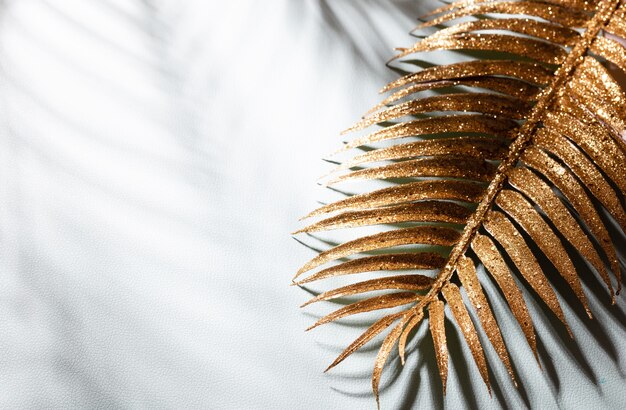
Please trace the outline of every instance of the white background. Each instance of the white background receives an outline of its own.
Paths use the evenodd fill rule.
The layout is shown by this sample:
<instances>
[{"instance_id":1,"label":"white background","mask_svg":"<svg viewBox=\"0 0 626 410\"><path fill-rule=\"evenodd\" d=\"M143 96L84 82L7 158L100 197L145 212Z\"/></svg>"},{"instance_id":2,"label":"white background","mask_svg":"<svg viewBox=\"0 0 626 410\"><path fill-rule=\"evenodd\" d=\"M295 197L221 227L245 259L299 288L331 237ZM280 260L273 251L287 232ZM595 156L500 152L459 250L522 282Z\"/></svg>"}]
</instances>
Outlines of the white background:
<instances>
[{"instance_id":1,"label":"white background","mask_svg":"<svg viewBox=\"0 0 626 410\"><path fill-rule=\"evenodd\" d=\"M0 21L0 408L374 409L370 380L374 350L352 356L329 374L321 372L363 327L332 324L305 334L316 315L331 311L331 304L305 310L297 309L310 295L288 284L293 274L313 253L290 238L301 216L315 207L322 193L314 181L329 168L320 159L340 146L339 133L379 99L375 91L396 75L383 65L395 46L408 46L413 40L407 35L418 15L440 4L433 1L395 0L147 1L24 0L3 2ZM524 388L522 395L512 387L501 364L492 361L493 378L500 380L491 400L466 350L453 342L448 395L443 403L429 339L412 344L408 362L401 373L394 359L383 379L382 408L555 408L576 409L625 407L625 298L607 312L605 294L590 293L595 322L581 322L566 303L564 307L575 331L577 347L564 348L563 333L539 311L536 325L541 335L542 372L496 296L495 304Z\"/></svg>"}]
</instances>

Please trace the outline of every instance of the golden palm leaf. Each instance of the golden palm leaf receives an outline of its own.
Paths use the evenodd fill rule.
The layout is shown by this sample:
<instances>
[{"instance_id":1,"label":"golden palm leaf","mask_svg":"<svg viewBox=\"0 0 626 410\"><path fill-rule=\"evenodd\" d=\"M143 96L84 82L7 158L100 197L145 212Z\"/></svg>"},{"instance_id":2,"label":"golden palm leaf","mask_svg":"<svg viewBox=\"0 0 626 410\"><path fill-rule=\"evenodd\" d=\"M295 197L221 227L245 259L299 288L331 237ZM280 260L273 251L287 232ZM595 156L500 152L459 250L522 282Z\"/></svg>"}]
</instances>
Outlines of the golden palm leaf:
<instances>
[{"instance_id":1,"label":"golden palm leaf","mask_svg":"<svg viewBox=\"0 0 626 410\"><path fill-rule=\"evenodd\" d=\"M545 269L536 261L539 251L551 262L592 317L579 277L596 271L607 287L613 304L615 297L610 272L616 276L618 294L621 287L620 266L601 207L626 231L626 216L623 205L626 188L626 140L626 97L614 74L626 71L626 49L608 34L626 38L626 6L619 0L569 0L513 1L465 0L442 7L427 15L420 29L436 26L439 30L399 53L394 59L440 50L492 52L493 58L430 67L405 75L382 89L392 94L347 131L363 130L378 124L383 127L346 143L343 151L385 141L385 146L371 149L338 166L335 172L350 171L327 181L328 185L356 179L396 180L395 184L324 205L306 217L327 216L297 232L308 232L386 224L393 229L351 240L320 253L297 272L296 285L338 276L378 271L438 270L434 276L406 273L358 282L320 294L307 303L372 292L378 292L321 318L313 327L362 312L395 308L375 322L332 363L329 370L383 331L388 330L375 361L372 383L377 402L380 378L385 362L397 343L403 364L408 336L427 317L445 393L448 362L443 307L447 304L489 389L486 359L475 327L480 325L516 384L505 342L483 289L475 266L480 262L498 286L536 357L535 328L519 284L527 284L569 331L569 327ZM566 246L573 248L594 269L575 268ZM431 245L423 251L399 252L397 248L407 245ZM320 267L318 271L303 279L300 275ZM461 297L461 287L467 295L468 305ZM467 309L475 309L476 324Z\"/></svg>"}]
</instances>

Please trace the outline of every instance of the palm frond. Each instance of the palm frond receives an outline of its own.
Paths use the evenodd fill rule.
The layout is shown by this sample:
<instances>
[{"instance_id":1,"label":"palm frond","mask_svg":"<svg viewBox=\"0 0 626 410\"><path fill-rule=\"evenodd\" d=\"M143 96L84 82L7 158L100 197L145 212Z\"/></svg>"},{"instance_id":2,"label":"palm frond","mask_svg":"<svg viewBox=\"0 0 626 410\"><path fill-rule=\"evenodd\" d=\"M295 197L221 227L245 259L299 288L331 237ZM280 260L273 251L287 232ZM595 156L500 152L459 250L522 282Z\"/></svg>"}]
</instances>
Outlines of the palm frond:
<instances>
[{"instance_id":1,"label":"palm frond","mask_svg":"<svg viewBox=\"0 0 626 410\"><path fill-rule=\"evenodd\" d=\"M491 390L484 349L477 332L481 327L513 380L517 383L506 344L482 286L488 278L479 276L476 268L479 262L501 290L512 314L537 358L535 327L524 297L527 285L571 334L567 321L551 283L554 279L539 261L543 255L563 278L591 319L592 315L580 278L597 273L605 284L613 304L621 286L621 267L603 215L608 214L626 231L624 196L626 189L626 143L621 134L626 130L626 96L614 76L615 70L626 71L626 48L603 33L626 36L626 6L619 0L554 0L532 1L465 0L432 11L418 29L440 28L399 53L393 60L434 51L490 52L490 57L425 68L393 81L381 90L392 93L345 132L355 132L377 125L384 127L348 141L341 151L366 146L372 148L339 165L325 184L374 179L395 181L391 185L321 206L306 217L327 216L297 233L388 224L393 229L345 242L319 254L299 270L294 280L298 284L339 276L369 272L438 270L433 277L410 272L361 282L322 293L308 303L371 292L379 292L320 319L314 326L361 312L404 306L403 310L381 317L336 359L330 369L379 334L389 328L375 363L372 382L377 401L382 369L396 343L403 363L408 335L427 318L444 389L447 381L448 355L445 333L444 308L447 304L486 385ZM398 245L435 245L438 251L428 249L399 253ZM566 247L573 248L589 265L576 267ZM300 279L301 275L340 258L351 258ZM376 250L378 255L359 256Z\"/></svg>"}]
</instances>

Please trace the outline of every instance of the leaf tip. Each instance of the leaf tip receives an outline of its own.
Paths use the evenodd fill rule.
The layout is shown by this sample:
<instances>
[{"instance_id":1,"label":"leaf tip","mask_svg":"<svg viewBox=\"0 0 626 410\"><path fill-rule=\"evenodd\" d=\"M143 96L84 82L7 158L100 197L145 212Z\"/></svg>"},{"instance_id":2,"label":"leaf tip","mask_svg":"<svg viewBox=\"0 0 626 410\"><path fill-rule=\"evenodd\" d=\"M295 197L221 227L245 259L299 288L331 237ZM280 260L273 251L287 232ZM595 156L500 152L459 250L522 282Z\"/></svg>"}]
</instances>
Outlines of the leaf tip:
<instances>
[{"instance_id":1,"label":"leaf tip","mask_svg":"<svg viewBox=\"0 0 626 410\"><path fill-rule=\"evenodd\" d=\"M324 373L326 373L335 367L340 363L341 363L346 356L343 354L342 354L336 358L324 371Z\"/></svg>"},{"instance_id":2,"label":"leaf tip","mask_svg":"<svg viewBox=\"0 0 626 410\"><path fill-rule=\"evenodd\" d=\"M357 127L358 126L354 125L340 132L340 135L345 135L357 129Z\"/></svg>"},{"instance_id":3,"label":"leaf tip","mask_svg":"<svg viewBox=\"0 0 626 410\"><path fill-rule=\"evenodd\" d=\"M300 308L303 308L313 303L318 301L318 298L316 297L314 297L301 305Z\"/></svg>"},{"instance_id":4,"label":"leaf tip","mask_svg":"<svg viewBox=\"0 0 626 410\"><path fill-rule=\"evenodd\" d=\"M306 271L301 269L303 269L302 267L294 276L292 279L292 283L296 283L296 279L303 273Z\"/></svg>"},{"instance_id":5,"label":"leaf tip","mask_svg":"<svg viewBox=\"0 0 626 410\"><path fill-rule=\"evenodd\" d=\"M344 141L344 145L339 149L331 153L330 156L334 156L346 151L351 148L350 147L347 141Z\"/></svg>"},{"instance_id":6,"label":"leaf tip","mask_svg":"<svg viewBox=\"0 0 626 410\"><path fill-rule=\"evenodd\" d=\"M317 322L316 323L312 325L306 329L305 328L305 332L307 332L319 326L320 324L321 323Z\"/></svg>"}]
</instances>

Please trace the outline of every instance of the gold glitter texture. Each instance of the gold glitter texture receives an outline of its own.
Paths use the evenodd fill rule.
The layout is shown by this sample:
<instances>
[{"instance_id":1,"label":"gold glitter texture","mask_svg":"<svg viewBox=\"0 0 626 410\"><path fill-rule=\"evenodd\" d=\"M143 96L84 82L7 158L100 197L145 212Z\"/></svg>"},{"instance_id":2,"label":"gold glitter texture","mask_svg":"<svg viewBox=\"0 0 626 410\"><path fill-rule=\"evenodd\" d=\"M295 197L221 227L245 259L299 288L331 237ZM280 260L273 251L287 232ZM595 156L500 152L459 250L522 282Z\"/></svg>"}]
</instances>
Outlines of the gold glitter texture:
<instances>
[{"instance_id":1,"label":"gold glitter texture","mask_svg":"<svg viewBox=\"0 0 626 410\"><path fill-rule=\"evenodd\" d=\"M342 150L344 150L377 142L406 137L447 133L473 133L486 134L501 137L507 137L512 130L517 127L517 123L510 119L502 118L496 118L489 116L472 114L470 115L454 115L426 118L407 122L399 123L375 132L347 143Z\"/></svg>"},{"instance_id":2,"label":"gold glitter texture","mask_svg":"<svg viewBox=\"0 0 626 410\"><path fill-rule=\"evenodd\" d=\"M497 13L517 15L517 14L538 17L568 27L583 27L589 18L586 14L572 8L566 3L568 7L537 2L525 1L516 2L506 1L495 1L489 3L470 5L466 7L462 7L447 14L424 23L421 27L428 27L435 26L456 19L467 16Z\"/></svg>"},{"instance_id":3,"label":"gold glitter texture","mask_svg":"<svg viewBox=\"0 0 626 410\"><path fill-rule=\"evenodd\" d=\"M533 140L534 145L550 153L555 156L561 161L573 172L612 215L618 222L623 230L626 231L626 212L623 208L615 191L593 163L580 150L572 141L561 135L547 131L545 128L540 130L534 135Z\"/></svg>"},{"instance_id":4,"label":"gold glitter texture","mask_svg":"<svg viewBox=\"0 0 626 410\"><path fill-rule=\"evenodd\" d=\"M551 183L561 191L569 201L588 227L591 232L596 238L604 251L610 262L611 268L617 277L618 292L621 284L621 271L613 243L605 226L589 197L583 187L576 179L572 173L548 156L545 152L533 147L528 147L520 159L549 179Z\"/></svg>"},{"instance_id":5,"label":"gold glitter texture","mask_svg":"<svg viewBox=\"0 0 626 410\"><path fill-rule=\"evenodd\" d=\"M595 164L603 170L618 186L624 192L626 192L626 173L623 168L626 163L626 154L610 135L598 125L588 125L583 123L573 116L565 113L558 114L549 114L543 119L545 127L566 136L591 157Z\"/></svg>"},{"instance_id":6,"label":"gold glitter texture","mask_svg":"<svg viewBox=\"0 0 626 410\"><path fill-rule=\"evenodd\" d=\"M440 268L445 264L445 258L438 254L433 252L419 252L415 253L404 253L377 255L355 259L321 270L306 278L297 282L297 284L302 284L332 277L366 272L379 271L412 270L424 269L429 270Z\"/></svg>"},{"instance_id":7,"label":"gold glitter texture","mask_svg":"<svg viewBox=\"0 0 626 410\"><path fill-rule=\"evenodd\" d=\"M323 317L306 330L311 330L323 324L327 323L349 316L356 314L368 312L373 310L386 309L408 304L417 300L417 295L413 292L400 292L377 296L362 300L351 304L335 311L330 314Z\"/></svg>"},{"instance_id":8,"label":"gold glitter texture","mask_svg":"<svg viewBox=\"0 0 626 410\"><path fill-rule=\"evenodd\" d=\"M482 377L491 395L491 389L489 381L487 366L482 346L479 340L476 330L464 304L461 294L457 286L451 283L447 283L442 289L442 293L446 301L450 307L454 317L470 349L470 351Z\"/></svg>"},{"instance_id":9,"label":"gold glitter texture","mask_svg":"<svg viewBox=\"0 0 626 410\"><path fill-rule=\"evenodd\" d=\"M538 205L566 239L589 261L600 274L610 290L612 300L614 303L614 296L613 291L608 274L600 257L587 236L578 223L549 186L530 170L523 168L514 168L509 174L509 180L512 185Z\"/></svg>"},{"instance_id":10,"label":"gold glitter texture","mask_svg":"<svg viewBox=\"0 0 626 410\"><path fill-rule=\"evenodd\" d=\"M561 47L547 42L524 37L498 34L469 34L459 34L448 37L436 38L427 38L417 43L412 47L395 56L391 61L416 53L426 52L440 50L463 50L486 51L494 51L518 55L524 57L530 58L542 63L551 64L562 64L567 55L566 51Z\"/></svg>"},{"instance_id":11,"label":"gold glitter texture","mask_svg":"<svg viewBox=\"0 0 626 410\"><path fill-rule=\"evenodd\" d=\"M422 290L427 288L433 282L432 278L423 275L415 274L403 275L374 279L338 288L322 293L311 299L300 307L303 307L316 302L368 292L387 289L410 290Z\"/></svg>"},{"instance_id":12,"label":"gold glitter texture","mask_svg":"<svg viewBox=\"0 0 626 410\"><path fill-rule=\"evenodd\" d=\"M431 201L422 201L403 205L391 206L369 210L350 211L328 218L304 228L296 233L305 232L312 232L324 230L354 227L364 226L378 224L386 224L406 222L446 222L451 223L464 224L471 214L471 210L467 208L451 202Z\"/></svg>"},{"instance_id":13,"label":"gold glitter texture","mask_svg":"<svg viewBox=\"0 0 626 410\"><path fill-rule=\"evenodd\" d=\"M471 77L490 76L499 76L516 78L521 81L538 85L545 84L549 82L552 77L553 72L540 64L522 61L498 60L473 60L459 63L455 63L443 66L437 66L426 68L415 73L408 74L390 83L381 90L381 92L387 92L407 84L459 79Z\"/></svg>"},{"instance_id":14,"label":"gold glitter texture","mask_svg":"<svg viewBox=\"0 0 626 410\"><path fill-rule=\"evenodd\" d=\"M401 312L385 316L374 323L362 334L349 345L333 362L325 371L328 371L343 361L347 357L353 353L372 339L386 329L398 319L404 315L404 312Z\"/></svg>"},{"instance_id":15,"label":"gold glitter texture","mask_svg":"<svg viewBox=\"0 0 626 410\"><path fill-rule=\"evenodd\" d=\"M470 180L487 182L491 180L495 174L496 170L496 166L481 159L451 155L441 155L433 158L424 158L413 160L409 160L389 165L358 170L336 178L328 182L327 185L332 185L344 181L356 179L377 179L400 178L423 177L442 177L461 178Z\"/></svg>"},{"instance_id":16,"label":"gold glitter texture","mask_svg":"<svg viewBox=\"0 0 626 410\"><path fill-rule=\"evenodd\" d=\"M506 140L502 139L479 137L457 137L455 138L440 138L420 141L404 144L400 144L385 148L377 149L356 156L351 160L340 165L333 171L338 171L354 167L354 166L369 162L376 162L388 160L394 160L424 156L455 155L461 155L464 157L475 157L490 160L499 160L503 159L508 151L508 144Z\"/></svg>"},{"instance_id":17,"label":"gold glitter texture","mask_svg":"<svg viewBox=\"0 0 626 410\"><path fill-rule=\"evenodd\" d=\"M405 363L405 358L406 346L408 337L412 330L416 328L416 326L420 323L423 318L423 313L424 312L420 311L410 319L403 331L399 339L398 344L399 355L403 366Z\"/></svg>"},{"instance_id":18,"label":"gold glitter texture","mask_svg":"<svg viewBox=\"0 0 626 410\"><path fill-rule=\"evenodd\" d=\"M443 227L417 226L417 227L394 230L380 233L356 239L337 246L327 251L321 253L306 264L298 271L296 277L303 273L330 261L358 253L368 251L393 247L402 245L423 244L441 246L450 246L455 244L458 239L459 235L458 231L451 228Z\"/></svg>"},{"instance_id":19,"label":"gold glitter texture","mask_svg":"<svg viewBox=\"0 0 626 410\"><path fill-rule=\"evenodd\" d=\"M499 357L506 367L509 374L515 385L517 385L515 377L506 347L495 318L491 310L488 302L482 290L482 287L479 281L474 263L470 258L463 256L459 260L457 271L460 280L476 312L482 326L487 336L494 347Z\"/></svg>"},{"instance_id":20,"label":"gold glitter texture","mask_svg":"<svg viewBox=\"0 0 626 410\"><path fill-rule=\"evenodd\" d=\"M589 12L596 10L597 0L542 0L546 3L554 4ZM424 15L423 17L428 17L466 7L483 3L489 3L495 0L462 0L438 8Z\"/></svg>"},{"instance_id":21,"label":"gold glitter texture","mask_svg":"<svg viewBox=\"0 0 626 410\"><path fill-rule=\"evenodd\" d=\"M495 280L502 291L514 316L518 322L536 358L537 358L536 338L533 327L533 323L522 294L513 277L507 265L492 240L485 236L480 234L476 234L471 244L472 248L479 258L487 270Z\"/></svg>"},{"instance_id":22,"label":"gold glitter texture","mask_svg":"<svg viewBox=\"0 0 626 410\"><path fill-rule=\"evenodd\" d=\"M448 352L445 331L445 326L444 321L445 317L444 312L444 302L437 300L431 303L428 310L429 314L429 322L431 335L433 340L436 358L439 371L443 387L444 394L445 394L447 381L448 367Z\"/></svg>"},{"instance_id":23,"label":"gold glitter texture","mask_svg":"<svg viewBox=\"0 0 626 410\"><path fill-rule=\"evenodd\" d=\"M428 37L429 39L450 37L454 35L484 30L500 30L513 32L523 34L545 40L551 43L557 43L564 46L573 45L580 37L579 33L573 29L541 21L525 18L512 18L508 19L484 19L462 23L440 30Z\"/></svg>"},{"instance_id":24,"label":"gold glitter texture","mask_svg":"<svg viewBox=\"0 0 626 410\"><path fill-rule=\"evenodd\" d=\"M440 199L470 202L477 202L481 197L484 191L484 185L472 182L456 180L428 180L403 184L382 189L365 194L356 195L324 206L310 213L307 217L316 216L326 213L349 209L367 209L381 206L414 201Z\"/></svg>"},{"instance_id":25,"label":"gold glitter texture","mask_svg":"<svg viewBox=\"0 0 626 410\"><path fill-rule=\"evenodd\" d=\"M588 315L591 319L592 315L578 275L572 261L557 235L530 203L519 193L506 189L501 191L496 201L497 205L499 206L517 222L528 234L532 240L538 244L542 251L553 264L572 289L585 308Z\"/></svg>"},{"instance_id":26,"label":"gold glitter texture","mask_svg":"<svg viewBox=\"0 0 626 410\"><path fill-rule=\"evenodd\" d=\"M482 76L484 77L446 80L438 80L427 82L421 82L402 89L396 92L368 111L366 115L370 115L375 112L390 104L415 93L422 91L461 86L487 89L494 91L525 101L533 100L537 95L539 91L538 87L520 80L511 78L505 78Z\"/></svg>"},{"instance_id":27,"label":"gold glitter texture","mask_svg":"<svg viewBox=\"0 0 626 410\"><path fill-rule=\"evenodd\" d=\"M374 124L392 120L407 116L439 111L450 111L473 112L513 119L523 119L531 107L527 102L512 97L488 93L458 93L427 97L402 103L368 116L346 131L354 131L362 129Z\"/></svg>"},{"instance_id":28,"label":"gold glitter texture","mask_svg":"<svg viewBox=\"0 0 626 410\"><path fill-rule=\"evenodd\" d=\"M375 361L374 369L372 375L372 387L377 401L377 405L380 406L379 397L379 388L380 380L384 366L392 350L395 343L401 335L404 326L409 316L405 316L400 321L385 338L380 348Z\"/></svg>"},{"instance_id":29,"label":"gold glitter texture","mask_svg":"<svg viewBox=\"0 0 626 410\"><path fill-rule=\"evenodd\" d=\"M626 192L626 142L622 136L626 129L626 96L612 74L626 69L626 48L603 33L626 35L626 6L620 0L465 1L443 6L428 15L423 27L438 27L438 31L401 50L394 60L420 53L420 60L431 51L458 51L475 58L464 50L495 51L487 61L479 58L415 70L388 84L382 91L391 93L346 132L368 129L344 145L340 152L362 147L353 158L342 162L331 174L328 184L353 180L386 179L388 187L346 197L311 212L308 216L325 216L297 232L312 232L386 224L388 231L347 241L319 254L301 268L296 276L312 271L300 284L331 277L378 271L382 276L322 292L306 304L348 295L356 298L370 291L378 295L363 299L320 319L325 323L361 312L402 306L401 311L383 316L342 352L329 368L333 367L377 335L388 330L373 367L372 386L377 399L382 370L396 342L402 364L411 333L427 318L445 393L448 359L444 325L445 299L487 384L487 365L477 331L481 326L515 382L515 378L504 340L477 275L475 263L481 262L496 282L536 357L535 330L520 287L531 288L564 324L565 319L554 290L536 252L545 254L592 317L580 278L591 273L584 265L577 270L561 240L565 240L597 271L615 300L608 266L619 282L620 270L614 245L591 195L626 230L622 197ZM479 320L473 324L457 285L459 279ZM411 271L422 269L438 269L432 278ZM437 249L407 248L415 245L435 245ZM596 248L596 243L609 263L606 267ZM455 230L441 225L450 223L464 226ZM480 261L469 258L470 247ZM349 255L352 259L336 263Z\"/></svg>"},{"instance_id":30,"label":"gold glitter texture","mask_svg":"<svg viewBox=\"0 0 626 410\"><path fill-rule=\"evenodd\" d=\"M557 298L546 277L530 249L515 226L502 213L494 211L490 211L483 226L496 241L502 246L524 278L563 324L569 329L560 305Z\"/></svg>"}]
</instances>

